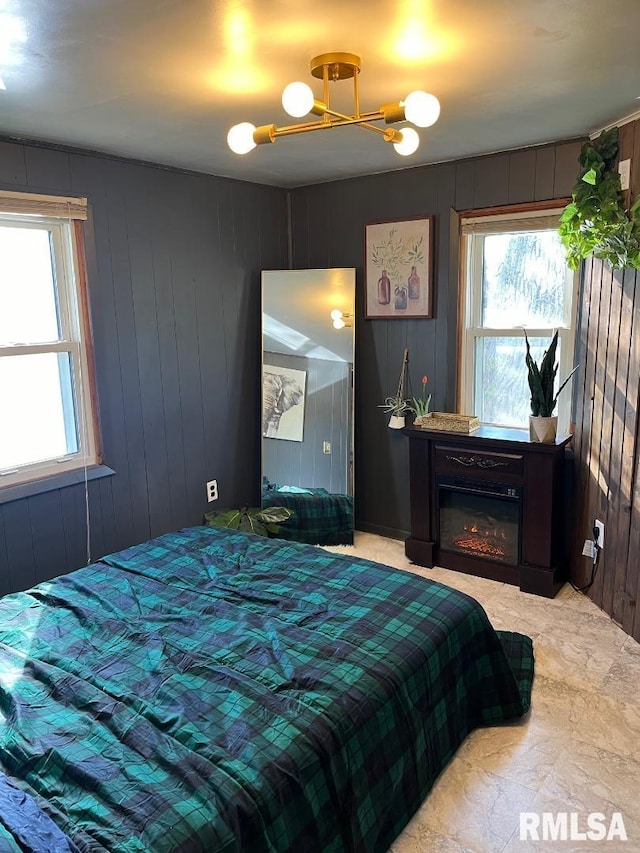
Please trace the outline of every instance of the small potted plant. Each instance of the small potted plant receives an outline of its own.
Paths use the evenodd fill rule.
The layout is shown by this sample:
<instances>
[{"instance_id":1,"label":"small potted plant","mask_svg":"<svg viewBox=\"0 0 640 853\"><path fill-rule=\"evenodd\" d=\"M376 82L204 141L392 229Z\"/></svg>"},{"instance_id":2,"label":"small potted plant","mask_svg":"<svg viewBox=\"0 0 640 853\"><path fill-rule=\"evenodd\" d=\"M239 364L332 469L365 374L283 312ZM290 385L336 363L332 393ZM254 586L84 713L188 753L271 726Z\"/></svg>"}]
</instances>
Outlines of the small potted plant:
<instances>
[{"instance_id":1,"label":"small potted plant","mask_svg":"<svg viewBox=\"0 0 640 853\"><path fill-rule=\"evenodd\" d=\"M559 394L570 380L578 368L577 365L562 383L554 395L554 388L558 365L555 360L558 340L558 331L555 332L549 347L544 353L540 366L536 363L531 354L529 341L525 329L526 351L526 361L528 372L528 382L531 394L530 437L532 441L551 443L555 442L557 430L557 416L553 414Z\"/></svg>"},{"instance_id":2,"label":"small potted plant","mask_svg":"<svg viewBox=\"0 0 640 853\"><path fill-rule=\"evenodd\" d=\"M414 425L422 425L430 414L430 407L432 395L426 395L426 388L428 380L427 374L422 377L422 392L420 398L413 397L408 404L408 410L416 416L414 420Z\"/></svg>"},{"instance_id":3,"label":"small potted plant","mask_svg":"<svg viewBox=\"0 0 640 853\"><path fill-rule=\"evenodd\" d=\"M386 412L390 414L389 427L395 429L404 429L406 413L410 410L410 401L400 396L386 397L385 402L379 406Z\"/></svg>"},{"instance_id":4,"label":"small potted plant","mask_svg":"<svg viewBox=\"0 0 640 853\"><path fill-rule=\"evenodd\" d=\"M403 360L398 384L395 395L386 397L384 403L378 406L390 415L388 427L395 429L404 429L406 413L410 410L410 401L405 397L406 376L408 361L408 349L405 348L403 355Z\"/></svg>"}]
</instances>

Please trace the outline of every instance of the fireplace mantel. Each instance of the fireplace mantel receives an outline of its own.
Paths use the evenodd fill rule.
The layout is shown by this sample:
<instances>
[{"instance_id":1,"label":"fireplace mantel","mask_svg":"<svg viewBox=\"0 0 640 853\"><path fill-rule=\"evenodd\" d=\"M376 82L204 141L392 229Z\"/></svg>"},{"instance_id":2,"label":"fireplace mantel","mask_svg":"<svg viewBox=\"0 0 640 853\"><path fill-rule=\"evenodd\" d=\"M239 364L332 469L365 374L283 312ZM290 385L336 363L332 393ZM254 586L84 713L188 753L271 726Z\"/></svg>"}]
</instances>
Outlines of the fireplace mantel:
<instances>
[{"instance_id":1,"label":"fireplace mantel","mask_svg":"<svg viewBox=\"0 0 640 853\"><path fill-rule=\"evenodd\" d=\"M438 566L517 585L521 590L552 598L567 577L568 559L564 521L565 493L565 453L572 436L560 436L554 444L530 442L528 431L482 426L471 434L464 434L409 428L404 431L410 441L410 476L411 536L405 541L405 554L415 563L428 567ZM508 556L504 562L453 549L441 535L441 524L445 517L442 497L447 489L462 494L485 495L488 502L500 507L500 500L511 505L510 513L519 519L515 556ZM470 500L483 500L472 496Z\"/></svg>"}]
</instances>

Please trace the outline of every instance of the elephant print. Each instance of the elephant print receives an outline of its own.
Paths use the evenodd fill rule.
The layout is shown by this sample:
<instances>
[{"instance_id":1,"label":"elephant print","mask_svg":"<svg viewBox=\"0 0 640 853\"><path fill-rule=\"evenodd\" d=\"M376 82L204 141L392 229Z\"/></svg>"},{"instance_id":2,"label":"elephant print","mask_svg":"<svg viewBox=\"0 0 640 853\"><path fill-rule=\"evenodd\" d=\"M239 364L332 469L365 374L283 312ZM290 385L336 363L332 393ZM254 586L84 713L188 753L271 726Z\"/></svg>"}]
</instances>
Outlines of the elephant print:
<instances>
[{"instance_id":1,"label":"elephant print","mask_svg":"<svg viewBox=\"0 0 640 853\"><path fill-rule=\"evenodd\" d=\"M273 438L286 438L302 441L302 408L300 414L300 436L297 435L298 429L294 430L295 434L282 434L280 422L283 415L302 403L304 399L304 379L305 375L303 371L295 371L282 368L274 368L279 372L272 372L273 368L265 368L263 378L263 412L262 429L264 437ZM301 374L302 382L296 376L287 374Z\"/></svg>"}]
</instances>

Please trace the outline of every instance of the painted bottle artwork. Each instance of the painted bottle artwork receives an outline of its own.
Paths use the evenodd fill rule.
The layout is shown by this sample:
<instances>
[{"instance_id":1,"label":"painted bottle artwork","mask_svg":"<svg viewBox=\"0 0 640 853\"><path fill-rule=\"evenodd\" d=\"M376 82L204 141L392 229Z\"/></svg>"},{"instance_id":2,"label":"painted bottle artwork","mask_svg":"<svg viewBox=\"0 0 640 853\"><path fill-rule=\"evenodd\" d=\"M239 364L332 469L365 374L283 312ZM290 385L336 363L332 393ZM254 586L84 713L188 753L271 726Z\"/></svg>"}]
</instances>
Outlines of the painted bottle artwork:
<instances>
[{"instance_id":1,"label":"painted bottle artwork","mask_svg":"<svg viewBox=\"0 0 640 853\"><path fill-rule=\"evenodd\" d=\"M397 310L403 310L407 308L407 288L403 286L396 287L394 292L395 296L394 301L394 308Z\"/></svg>"},{"instance_id":2,"label":"painted bottle artwork","mask_svg":"<svg viewBox=\"0 0 640 853\"><path fill-rule=\"evenodd\" d=\"M386 269L383 269L377 284L378 292L378 303L382 305L389 305L391 298L391 286L390 279L388 278Z\"/></svg>"},{"instance_id":3,"label":"painted bottle artwork","mask_svg":"<svg viewBox=\"0 0 640 853\"><path fill-rule=\"evenodd\" d=\"M420 278L416 271L416 266L411 266L411 273L408 278L408 299L419 299L420 295Z\"/></svg>"}]
</instances>

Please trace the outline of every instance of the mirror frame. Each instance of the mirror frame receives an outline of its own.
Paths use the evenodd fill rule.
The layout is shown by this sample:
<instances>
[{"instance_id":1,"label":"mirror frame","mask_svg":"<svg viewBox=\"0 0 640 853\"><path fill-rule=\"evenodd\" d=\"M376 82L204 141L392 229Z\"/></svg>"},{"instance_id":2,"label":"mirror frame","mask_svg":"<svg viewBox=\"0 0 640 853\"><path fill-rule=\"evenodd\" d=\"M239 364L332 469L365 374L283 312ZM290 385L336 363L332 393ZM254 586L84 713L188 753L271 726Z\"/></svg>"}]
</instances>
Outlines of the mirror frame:
<instances>
[{"instance_id":1,"label":"mirror frame","mask_svg":"<svg viewBox=\"0 0 640 853\"><path fill-rule=\"evenodd\" d=\"M324 489L332 495L349 495L353 506L354 490L354 447L355 267L301 270L263 270L262 275L262 339L261 360L262 396L261 441L261 503L265 478L293 489ZM342 311L344 326L335 329L331 311ZM319 421L313 417L316 412L325 415Z\"/></svg>"}]
</instances>

